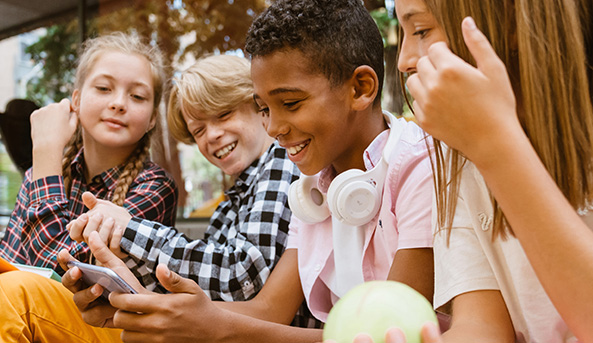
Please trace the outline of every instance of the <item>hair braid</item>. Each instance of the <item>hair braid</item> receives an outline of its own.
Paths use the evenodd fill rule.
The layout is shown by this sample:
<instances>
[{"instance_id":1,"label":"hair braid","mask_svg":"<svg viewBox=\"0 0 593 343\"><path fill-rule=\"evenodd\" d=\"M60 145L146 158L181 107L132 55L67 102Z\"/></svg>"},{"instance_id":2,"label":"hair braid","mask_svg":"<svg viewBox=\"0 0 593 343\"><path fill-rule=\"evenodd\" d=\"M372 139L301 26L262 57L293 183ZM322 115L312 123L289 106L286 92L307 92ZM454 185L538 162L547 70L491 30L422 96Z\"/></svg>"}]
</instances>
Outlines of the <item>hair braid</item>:
<instances>
[{"instance_id":1,"label":"hair braid","mask_svg":"<svg viewBox=\"0 0 593 343\"><path fill-rule=\"evenodd\" d=\"M72 180L71 171L71 164L75 156L79 152L83 145L82 135L80 127L79 125L74 134L71 138L65 149L64 154L62 161L62 173L66 195L69 196L71 187Z\"/></svg>"},{"instance_id":2,"label":"hair braid","mask_svg":"<svg viewBox=\"0 0 593 343\"><path fill-rule=\"evenodd\" d=\"M147 132L141 140L136 148L132 153L125 166L117 182L116 187L112 196L111 201L118 206L123 206L129 187L139 173L144 167L144 162L149 155L150 143L150 134Z\"/></svg>"}]
</instances>

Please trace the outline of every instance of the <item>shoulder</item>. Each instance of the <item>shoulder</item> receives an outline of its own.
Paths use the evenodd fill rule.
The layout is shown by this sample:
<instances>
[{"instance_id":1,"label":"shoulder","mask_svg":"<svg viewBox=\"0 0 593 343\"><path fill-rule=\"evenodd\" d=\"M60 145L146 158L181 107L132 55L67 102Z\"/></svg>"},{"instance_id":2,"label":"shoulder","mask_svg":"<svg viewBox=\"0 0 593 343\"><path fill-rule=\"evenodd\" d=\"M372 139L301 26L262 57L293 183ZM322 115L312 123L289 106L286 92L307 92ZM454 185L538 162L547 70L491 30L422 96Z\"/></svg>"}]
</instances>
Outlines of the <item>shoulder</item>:
<instances>
[{"instance_id":1,"label":"shoulder","mask_svg":"<svg viewBox=\"0 0 593 343\"><path fill-rule=\"evenodd\" d=\"M174 179L167 171L157 164L151 161L144 162L144 169L140 172L139 172L135 180L136 183L151 182L160 181L158 182L169 184L174 188L176 188L176 185Z\"/></svg>"},{"instance_id":2,"label":"shoulder","mask_svg":"<svg viewBox=\"0 0 593 343\"><path fill-rule=\"evenodd\" d=\"M270 147L266 153L263 163L263 169L271 173L270 178L280 180L288 180L292 181L293 178L299 176L300 172L297 167L288 157L287 151L275 142Z\"/></svg>"}]
</instances>

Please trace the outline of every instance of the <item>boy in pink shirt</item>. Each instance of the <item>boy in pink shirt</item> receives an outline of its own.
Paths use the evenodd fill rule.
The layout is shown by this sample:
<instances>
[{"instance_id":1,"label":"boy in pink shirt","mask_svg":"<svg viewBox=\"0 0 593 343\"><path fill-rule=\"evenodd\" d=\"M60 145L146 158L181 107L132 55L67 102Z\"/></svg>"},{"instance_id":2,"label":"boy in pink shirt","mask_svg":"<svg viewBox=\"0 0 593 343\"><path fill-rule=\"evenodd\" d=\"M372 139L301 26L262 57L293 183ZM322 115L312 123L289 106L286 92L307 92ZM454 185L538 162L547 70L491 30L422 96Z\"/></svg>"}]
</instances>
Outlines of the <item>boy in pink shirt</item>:
<instances>
[{"instance_id":1,"label":"boy in pink shirt","mask_svg":"<svg viewBox=\"0 0 593 343\"><path fill-rule=\"evenodd\" d=\"M245 342L321 341L322 331L287 326L305 298L314 315L323 321L335 302L354 285L363 281L391 279L408 284L431 300L433 291L433 264L431 222L432 177L426 136L415 124L397 119L381 110L380 99L383 76L383 43L376 24L359 0L278 0L252 23L247 39L246 50L251 54L255 101L264 118L267 133L287 149L290 158L305 175L291 191L291 208L301 219L293 215L288 246L260 293L250 301L229 303L211 302L196 284L171 272L163 265L158 265L156 274L162 284L172 294L153 294L143 290L123 264L111 254L94 232L90 237L89 244L98 260L115 271L138 290L140 295L110 294L111 311L94 311L92 304L102 290L97 286L79 291L80 273L75 267L65 275L62 283L76 293L77 304L87 322L122 328L124 341L181 341L188 340L210 342L238 341ZM62 252L60 259L64 265L70 257ZM341 194L354 189L351 197Z\"/></svg>"}]
</instances>

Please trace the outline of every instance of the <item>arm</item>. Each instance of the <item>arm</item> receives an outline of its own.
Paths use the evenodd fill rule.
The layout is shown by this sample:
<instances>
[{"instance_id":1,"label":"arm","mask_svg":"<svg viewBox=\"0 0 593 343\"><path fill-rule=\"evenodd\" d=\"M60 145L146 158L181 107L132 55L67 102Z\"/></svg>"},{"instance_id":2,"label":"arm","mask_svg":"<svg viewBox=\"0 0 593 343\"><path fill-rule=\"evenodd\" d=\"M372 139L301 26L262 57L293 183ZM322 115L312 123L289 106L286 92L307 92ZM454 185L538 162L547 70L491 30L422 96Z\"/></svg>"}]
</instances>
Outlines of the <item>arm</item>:
<instances>
[{"instance_id":1,"label":"arm","mask_svg":"<svg viewBox=\"0 0 593 343\"><path fill-rule=\"evenodd\" d=\"M98 307L90 301L98 296L100 292L91 293L93 287L82 291L76 281L77 267L68 272L62 282L70 289L76 292L74 298L83 315L84 320L92 324L103 324L109 327L118 327L124 329L122 338L127 342L175 341L176 342L280 342L284 341L305 342L313 342L321 340L321 330L302 329L256 319L245 314L255 315L262 318L273 318L277 321L289 322L303 299L296 265L296 251L292 250L283 261L278 264L279 272L276 277L271 277L269 286L262 292L266 302L273 305L268 308L260 306L248 306L253 302L235 303L218 303L226 309L219 307L207 298L201 289L192 281L172 273L163 265L159 266L156 273L159 280L172 294L156 294L147 292L140 286L126 267L102 242L97 233L92 233L89 239L89 245L99 262L115 271L141 293L134 295L111 293L110 298L111 307ZM64 264L69 258L65 251L59 257ZM119 309L111 318L114 308Z\"/></svg>"},{"instance_id":2,"label":"arm","mask_svg":"<svg viewBox=\"0 0 593 343\"><path fill-rule=\"evenodd\" d=\"M475 342L477 341L486 343L491 342L507 342L511 343L515 342L515 336L513 327L504 301L500 292L495 290L480 291L464 293L453 299L453 313L451 326L449 330L444 333L442 338L445 343L450 342Z\"/></svg>"},{"instance_id":3,"label":"arm","mask_svg":"<svg viewBox=\"0 0 593 343\"><path fill-rule=\"evenodd\" d=\"M387 279L404 283L413 288L424 296L432 303L434 288L434 271L433 252L431 248L423 248L419 249L404 249L397 251Z\"/></svg>"},{"instance_id":4,"label":"arm","mask_svg":"<svg viewBox=\"0 0 593 343\"><path fill-rule=\"evenodd\" d=\"M298 170L291 162L289 170L285 165L287 161L284 150L276 149L269 154L282 152L283 158L274 157L268 160L248 189L230 195L231 200L221 203L212 218L204 240L192 240L172 228L148 221L141 221L135 218L129 222L123 236L121 246L135 261L144 261L146 269L150 274L144 276L155 278L154 273L157 263L165 263L172 270L183 276L192 278L207 292L212 299L230 301L245 300L250 298L261 289L283 251L287 236L290 213L287 204L287 194L290 183L297 178Z\"/></svg>"},{"instance_id":5,"label":"arm","mask_svg":"<svg viewBox=\"0 0 593 343\"><path fill-rule=\"evenodd\" d=\"M468 46L478 63L478 69L466 64L441 45L434 44L428 57L418 66L418 77L411 77L407 84L417 102L416 107L420 123L434 136L443 140L453 147L460 150L478 167L491 191L497 200L544 288L560 314L577 337L584 341L593 340L590 324L593 320L593 293L589 290L593 280L593 269L590 264L582 261L593 261L593 233L584 223L564 197L545 169L521 128L515 108L515 101L505 68L479 30L472 29L466 19L463 24L464 37ZM448 65L447 72L442 74L432 68L433 63L440 66ZM429 79L440 83L431 85L432 92L428 92L424 85ZM450 98L458 99L451 103Z\"/></svg>"}]
</instances>

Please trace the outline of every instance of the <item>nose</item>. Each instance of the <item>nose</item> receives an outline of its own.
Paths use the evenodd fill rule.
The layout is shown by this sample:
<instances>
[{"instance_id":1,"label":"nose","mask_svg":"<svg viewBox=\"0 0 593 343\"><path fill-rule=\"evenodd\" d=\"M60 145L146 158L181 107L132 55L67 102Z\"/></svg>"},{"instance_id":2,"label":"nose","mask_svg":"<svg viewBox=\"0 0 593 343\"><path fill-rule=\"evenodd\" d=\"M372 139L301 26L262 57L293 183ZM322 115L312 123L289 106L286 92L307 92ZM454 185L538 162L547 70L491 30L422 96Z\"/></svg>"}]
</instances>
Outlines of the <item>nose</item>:
<instances>
[{"instance_id":1,"label":"nose","mask_svg":"<svg viewBox=\"0 0 593 343\"><path fill-rule=\"evenodd\" d=\"M269 136L274 138L278 140L285 135L290 131L288 123L282 119L281 115L273 113L270 108L268 115L264 115L263 121L264 127Z\"/></svg>"},{"instance_id":2,"label":"nose","mask_svg":"<svg viewBox=\"0 0 593 343\"><path fill-rule=\"evenodd\" d=\"M412 73L416 71L416 65L418 61L419 57L417 51L413 49L409 41L404 37L401 43L402 45L399 54L397 64L398 62L398 68L400 72L405 73Z\"/></svg>"},{"instance_id":3,"label":"nose","mask_svg":"<svg viewBox=\"0 0 593 343\"><path fill-rule=\"evenodd\" d=\"M114 95L109 105L109 108L113 111L117 113L125 113L127 109L127 94L124 92L114 92Z\"/></svg>"},{"instance_id":4,"label":"nose","mask_svg":"<svg viewBox=\"0 0 593 343\"><path fill-rule=\"evenodd\" d=\"M225 131L223 123L215 122L209 122L211 123L207 123L206 130L205 135L206 133L206 138L208 142L214 142L221 138L224 134Z\"/></svg>"}]
</instances>

